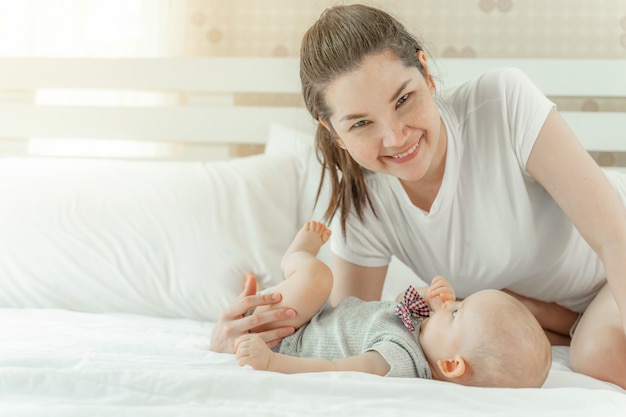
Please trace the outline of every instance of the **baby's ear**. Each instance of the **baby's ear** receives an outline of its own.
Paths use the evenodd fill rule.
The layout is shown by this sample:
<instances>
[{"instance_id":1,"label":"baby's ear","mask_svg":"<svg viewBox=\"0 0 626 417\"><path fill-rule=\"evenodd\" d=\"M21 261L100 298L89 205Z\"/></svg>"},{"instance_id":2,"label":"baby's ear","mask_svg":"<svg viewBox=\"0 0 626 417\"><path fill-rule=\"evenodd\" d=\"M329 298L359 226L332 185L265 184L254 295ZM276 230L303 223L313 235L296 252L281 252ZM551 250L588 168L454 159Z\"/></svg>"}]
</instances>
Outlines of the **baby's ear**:
<instances>
[{"instance_id":1,"label":"baby's ear","mask_svg":"<svg viewBox=\"0 0 626 417\"><path fill-rule=\"evenodd\" d=\"M465 358L458 356L453 359L440 359L436 362L439 369L444 376L448 378L458 378L462 377L465 373L467 368Z\"/></svg>"}]
</instances>

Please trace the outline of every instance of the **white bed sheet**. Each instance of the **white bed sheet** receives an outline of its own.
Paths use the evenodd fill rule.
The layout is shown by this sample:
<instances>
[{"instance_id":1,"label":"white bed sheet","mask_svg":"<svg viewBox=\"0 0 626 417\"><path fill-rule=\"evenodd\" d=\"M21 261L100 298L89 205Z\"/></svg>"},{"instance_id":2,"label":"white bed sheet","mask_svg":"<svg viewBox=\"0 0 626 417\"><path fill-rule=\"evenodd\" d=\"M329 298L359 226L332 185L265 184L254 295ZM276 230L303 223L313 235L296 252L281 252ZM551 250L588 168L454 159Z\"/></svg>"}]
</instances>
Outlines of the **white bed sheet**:
<instances>
[{"instance_id":1,"label":"white bed sheet","mask_svg":"<svg viewBox=\"0 0 626 417\"><path fill-rule=\"evenodd\" d=\"M384 416L388 415L461 416L486 415L527 416L626 416L626 392L613 385L574 373L568 367L567 348L555 348L552 371L543 389L501 389L471 388L429 380L389 378L349 372L288 375L256 371L238 366L232 355L209 352L210 333L214 323L131 315L82 313L60 310L0 309L0 415L5 416L201 416Z\"/></svg>"}]
</instances>

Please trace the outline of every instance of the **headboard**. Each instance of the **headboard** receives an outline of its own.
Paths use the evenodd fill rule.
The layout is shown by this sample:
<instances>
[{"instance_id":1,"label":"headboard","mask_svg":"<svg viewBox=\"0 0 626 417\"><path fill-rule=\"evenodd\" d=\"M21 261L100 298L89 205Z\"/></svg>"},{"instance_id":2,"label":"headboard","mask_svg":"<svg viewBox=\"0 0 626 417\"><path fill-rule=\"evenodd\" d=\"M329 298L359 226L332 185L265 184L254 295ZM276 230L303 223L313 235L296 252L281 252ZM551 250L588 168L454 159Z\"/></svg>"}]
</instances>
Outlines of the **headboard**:
<instances>
[{"instance_id":1,"label":"headboard","mask_svg":"<svg viewBox=\"0 0 626 417\"><path fill-rule=\"evenodd\" d=\"M301 100L297 58L134 58L112 59L72 58L0 58L0 145L0 152L7 154L28 154L27 139L35 137L58 138L86 138L161 142L181 145L186 149L172 157L186 159L221 159L262 152L272 122L310 131L315 127ZM432 60L431 68L444 87L454 85L493 67L510 66L521 68L556 103L587 149L604 165L626 165L621 153L626 151L626 60L588 60L439 58ZM96 105L83 103L53 105L37 102L38 93L45 89L56 89L140 92L139 97L127 104Z\"/></svg>"}]
</instances>

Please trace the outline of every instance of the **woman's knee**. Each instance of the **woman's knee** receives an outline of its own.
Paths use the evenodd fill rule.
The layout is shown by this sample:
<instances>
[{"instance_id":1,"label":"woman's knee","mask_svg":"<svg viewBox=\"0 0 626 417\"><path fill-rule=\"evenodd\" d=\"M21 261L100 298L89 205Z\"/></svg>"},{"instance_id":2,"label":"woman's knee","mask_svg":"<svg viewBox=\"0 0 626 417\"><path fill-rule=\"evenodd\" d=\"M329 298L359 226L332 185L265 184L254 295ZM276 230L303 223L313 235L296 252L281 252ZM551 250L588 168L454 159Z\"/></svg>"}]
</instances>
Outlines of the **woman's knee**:
<instances>
[{"instance_id":1,"label":"woman's knee","mask_svg":"<svg viewBox=\"0 0 626 417\"><path fill-rule=\"evenodd\" d=\"M621 326L599 326L599 328L591 329L579 326L572 340L570 347L570 362L573 370L601 380L617 384L626 390L626 336Z\"/></svg>"}]
</instances>

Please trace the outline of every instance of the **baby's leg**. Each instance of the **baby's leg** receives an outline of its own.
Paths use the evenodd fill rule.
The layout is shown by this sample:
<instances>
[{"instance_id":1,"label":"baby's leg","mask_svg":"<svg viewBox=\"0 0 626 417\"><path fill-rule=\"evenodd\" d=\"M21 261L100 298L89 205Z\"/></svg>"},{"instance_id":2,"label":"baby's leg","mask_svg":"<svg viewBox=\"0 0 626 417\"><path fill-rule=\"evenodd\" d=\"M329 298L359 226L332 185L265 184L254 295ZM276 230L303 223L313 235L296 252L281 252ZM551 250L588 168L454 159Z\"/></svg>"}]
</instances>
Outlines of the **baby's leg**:
<instances>
[{"instance_id":1,"label":"baby's leg","mask_svg":"<svg viewBox=\"0 0 626 417\"><path fill-rule=\"evenodd\" d=\"M297 254L303 252L312 256L316 257L323 244L327 242L331 234L330 230L326 228L324 224L313 221L309 221L302 227L284 254L281 263L281 267L286 279L299 268L298 258Z\"/></svg>"},{"instance_id":2,"label":"baby's leg","mask_svg":"<svg viewBox=\"0 0 626 417\"><path fill-rule=\"evenodd\" d=\"M328 239L331 232L322 223L314 222L307 222L298 233L284 254L281 264L285 279L272 289L282 294L281 302L268 306L262 306L257 308L254 313L286 307L294 309L298 314L292 319L257 327L252 331L257 332L279 327L292 326L297 329L310 320L321 308L329 297L333 284L332 273L329 267L323 262L316 258L321 247Z\"/></svg>"}]
</instances>

